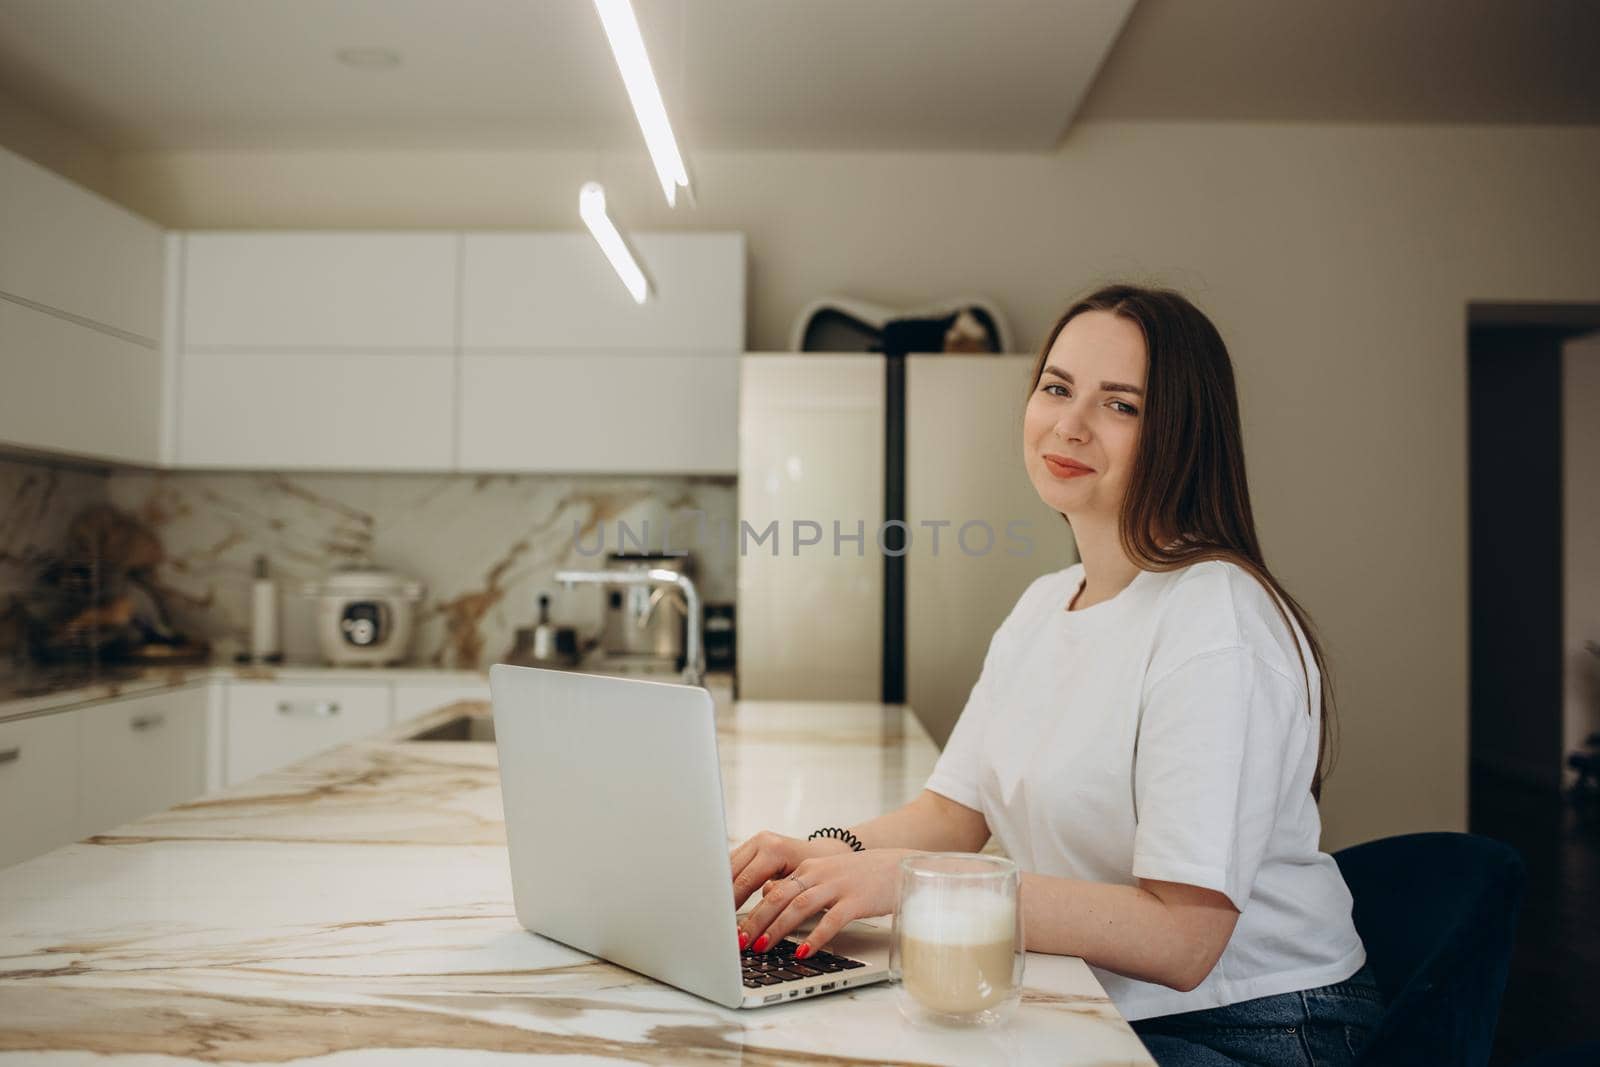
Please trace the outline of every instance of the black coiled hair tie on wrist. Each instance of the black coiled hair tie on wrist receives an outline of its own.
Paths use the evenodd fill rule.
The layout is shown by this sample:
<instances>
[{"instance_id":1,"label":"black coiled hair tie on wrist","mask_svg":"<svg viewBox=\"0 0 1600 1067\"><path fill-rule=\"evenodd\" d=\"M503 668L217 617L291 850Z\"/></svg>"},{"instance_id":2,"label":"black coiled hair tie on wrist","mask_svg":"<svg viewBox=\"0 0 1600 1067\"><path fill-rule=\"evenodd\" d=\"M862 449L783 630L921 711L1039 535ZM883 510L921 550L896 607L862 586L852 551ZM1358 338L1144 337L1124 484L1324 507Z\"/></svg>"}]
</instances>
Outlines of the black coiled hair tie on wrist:
<instances>
[{"instance_id":1,"label":"black coiled hair tie on wrist","mask_svg":"<svg viewBox=\"0 0 1600 1067\"><path fill-rule=\"evenodd\" d=\"M819 838L831 838L839 840L847 844L854 851L859 852L864 850L864 845L854 834L847 830L836 827L825 827L815 831L808 836L807 841Z\"/></svg>"}]
</instances>

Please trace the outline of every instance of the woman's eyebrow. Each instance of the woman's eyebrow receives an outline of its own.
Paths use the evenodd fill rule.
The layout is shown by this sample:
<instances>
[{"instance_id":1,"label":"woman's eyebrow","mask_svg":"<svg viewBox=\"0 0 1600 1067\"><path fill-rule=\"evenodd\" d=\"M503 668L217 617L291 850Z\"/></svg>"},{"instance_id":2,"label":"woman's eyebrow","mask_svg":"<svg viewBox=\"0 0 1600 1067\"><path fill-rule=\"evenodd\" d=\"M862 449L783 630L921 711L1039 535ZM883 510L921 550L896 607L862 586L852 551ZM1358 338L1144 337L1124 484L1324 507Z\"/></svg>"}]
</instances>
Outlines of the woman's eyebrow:
<instances>
[{"instance_id":1,"label":"woman's eyebrow","mask_svg":"<svg viewBox=\"0 0 1600 1067\"><path fill-rule=\"evenodd\" d=\"M1144 394L1142 389L1132 384L1101 381L1100 385L1101 391L1127 393L1142 397ZM1043 372L1055 375L1063 379L1069 384L1075 384L1075 380L1071 374L1052 365L1048 365L1043 368Z\"/></svg>"}]
</instances>

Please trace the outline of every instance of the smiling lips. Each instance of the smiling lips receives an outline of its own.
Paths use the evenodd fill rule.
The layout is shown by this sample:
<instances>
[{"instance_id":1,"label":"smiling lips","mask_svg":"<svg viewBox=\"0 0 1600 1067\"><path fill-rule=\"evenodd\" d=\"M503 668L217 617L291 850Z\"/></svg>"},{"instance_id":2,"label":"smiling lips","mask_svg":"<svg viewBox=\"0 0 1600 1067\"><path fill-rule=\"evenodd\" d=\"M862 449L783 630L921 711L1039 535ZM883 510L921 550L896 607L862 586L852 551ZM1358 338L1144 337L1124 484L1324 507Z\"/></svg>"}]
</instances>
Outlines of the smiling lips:
<instances>
[{"instance_id":1,"label":"smiling lips","mask_svg":"<svg viewBox=\"0 0 1600 1067\"><path fill-rule=\"evenodd\" d=\"M1045 454L1043 458L1046 465L1052 474L1059 478L1072 478L1094 473L1094 469L1067 457L1055 454Z\"/></svg>"}]
</instances>

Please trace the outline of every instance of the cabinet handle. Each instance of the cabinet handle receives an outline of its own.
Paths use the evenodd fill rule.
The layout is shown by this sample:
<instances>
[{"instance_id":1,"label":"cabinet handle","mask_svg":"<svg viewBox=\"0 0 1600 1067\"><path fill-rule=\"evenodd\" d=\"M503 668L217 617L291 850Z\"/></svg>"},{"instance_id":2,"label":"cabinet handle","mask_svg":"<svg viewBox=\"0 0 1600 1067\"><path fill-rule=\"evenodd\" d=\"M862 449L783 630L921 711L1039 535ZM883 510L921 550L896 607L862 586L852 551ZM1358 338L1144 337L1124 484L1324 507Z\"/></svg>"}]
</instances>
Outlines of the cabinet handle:
<instances>
[{"instance_id":1,"label":"cabinet handle","mask_svg":"<svg viewBox=\"0 0 1600 1067\"><path fill-rule=\"evenodd\" d=\"M130 722L130 727L135 731L145 731L162 726L165 722L165 714L153 714L134 717Z\"/></svg>"},{"instance_id":2,"label":"cabinet handle","mask_svg":"<svg viewBox=\"0 0 1600 1067\"><path fill-rule=\"evenodd\" d=\"M329 717L337 715L340 710L340 705L334 701L308 701L280 701L277 706L277 711L282 715L296 715L300 716Z\"/></svg>"},{"instance_id":3,"label":"cabinet handle","mask_svg":"<svg viewBox=\"0 0 1600 1067\"><path fill-rule=\"evenodd\" d=\"M15 762L19 760L21 755L21 749L19 745L5 750L0 750L0 765Z\"/></svg>"}]
</instances>

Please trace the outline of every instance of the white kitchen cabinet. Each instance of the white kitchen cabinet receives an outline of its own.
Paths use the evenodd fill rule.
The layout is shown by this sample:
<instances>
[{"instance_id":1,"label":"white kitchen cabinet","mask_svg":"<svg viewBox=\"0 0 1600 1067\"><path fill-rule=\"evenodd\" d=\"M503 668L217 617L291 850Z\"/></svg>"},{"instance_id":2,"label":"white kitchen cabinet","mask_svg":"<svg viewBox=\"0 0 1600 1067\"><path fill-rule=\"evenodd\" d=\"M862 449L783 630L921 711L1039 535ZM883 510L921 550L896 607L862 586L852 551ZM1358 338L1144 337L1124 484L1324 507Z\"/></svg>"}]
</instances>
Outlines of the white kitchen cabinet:
<instances>
[{"instance_id":1,"label":"white kitchen cabinet","mask_svg":"<svg viewBox=\"0 0 1600 1067\"><path fill-rule=\"evenodd\" d=\"M884 519L886 394L884 356L869 354L753 354L742 360L741 441L736 513L756 534L777 523L777 554L753 543L738 556L738 686L742 699L780 699L874 701L882 696L884 559L876 544ZM796 523L807 520L820 525L820 543L797 550ZM840 538L862 536L862 542L834 541L836 523Z\"/></svg>"},{"instance_id":2,"label":"white kitchen cabinet","mask_svg":"<svg viewBox=\"0 0 1600 1067\"><path fill-rule=\"evenodd\" d=\"M101 833L148 814L160 811L204 793L206 784L206 686L192 685L95 704L80 709L78 837Z\"/></svg>"},{"instance_id":3,"label":"white kitchen cabinet","mask_svg":"<svg viewBox=\"0 0 1600 1067\"><path fill-rule=\"evenodd\" d=\"M78 798L78 712L68 711L0 724L0 867L10 866L71 841L76 834Z\"/></svg>"},{"instance_id":4,"label":"white kitchen cabinet","mask_svg":"<svg viewBox=\"0 0 1600 1067\"><path fill-rule=\"evenodd\" d=\"M329 684L230 681L227 688L226 709L226 783L232 785L343 743L375 735L388 728L392 720L390 686L386 681Z\"/></svg>"},{"instance_id":5,"label":"white kitchen cabinet","mask_svg":"<svg viewBox=\"0 0 1600 1067\"><path fill-rule=\"evenodd\" d=\"M742 233L630 233L628 237L653 285L652 297L642 305L634 302L587 231L531 233L466 233L462 251L462 345L464 350L540 350L566 352L586 350L715 351L738 352L744 350L745 256Z\"/></svg>"},{"instance_id":6,"label":"white kitchen cabinet","mask_svg":"<svg viewBox=\"0 0 1600 1067\"><path fill-rule=\"evenodd\" d=\"M490 692L487 680L477 682L427 682L395 681L393 693L395 723L402 723L460 701L490 701Z\"/></svg>"},{"instance_id":7,"label":"white kitchen cabinet","mask_svg":"<svg viewBox=\"0 0 1600 1067\"><path fill-rule=\"evenodd\" d=\"M610 353L574 354L464 354L461 369L460 469L474 471L736 473L739 465L738 416L740 359L738 353Z\"/></svg>"},{"instance_id":8,"label":"white kitchen cabinet","mask_svg":"<svg viewBox=\"0 0 1600 1067\"><path fill-rule=\"evenodd\" d=\"M744 241L739 233L650 233L631 235L657 289L645 306L633 304L587 233L209 233L187 233L173 244L183 296L172 304L174 343L161 455L183 468L341 470L734 473L737 468L738 358L744 343Z\"/></svg>"},{"instance_id":9,"label":"white kitchen cabinet","mask_svg":"<svg viewBox=\"0 0 1600 1067\"><path fill-rule=\"evenodd\" d=\"M453 353L456 343L459 234L447 233L273 232L190 232L183 241L184 281L181 346L184 351L212 348L331 350L428 350Z\"/></svg>"},{"instance_id":10,"label":"white kitchen cabinet","mask_svg":"<svg viewBox=\"0 0 1600 1067\"><path fill-rule=\"evenodd\" d=\"M12 152L0 148L0 292L126 333L156 345L162 336L163 230L158 226Z\"/></svg>"},{"instance_id":11,"label":"white kitchen cabinet","mask_svg":"<svg viewBox=\"0 0 1600 1067\"><path fill-rule=\"evenodd\" d=\"M934 738L948 737L981 671L990 636L1035 577L1070 565L1077 559L1068 527L1059 514L1041 500L1019 458L1019 438L1034 355L942 355L905 361L905 519L915 533L905 556L905 697ZM927 524L949 521L936 552ZM995 539L989 548L985 528Z\"/></svg>"},{"instance_id":12,"label":"white kitchen cabinet","mask_svg":"<svg viewBox=\"0 0 1600 1067\"><path fill-rule=\"evenodd\" d=\"M452 466L456 359L448 354L242 351L187 353L182 362L175 449L180 467L225 467L251 469L444 470Z\"/></svg>"},{"instance_id":13,"label":"white kitchen cabinet","mask_svg":"<svg viewBox=\"0 0 1600 1067\"><path fill-rule=\"evenodd\" d=\"M12 445L89 457L152 464L159 460L161 430L162 356L159 349L124 339L0 298L0 441Z\"/></svg>"},{"instance_id":14,"label":"white kitchen cabinet","mask_svg":"<svg viewBox=\"0 0 1600 1067\"><path fill-rule=\"evenodd\" d=\"M153 463L160 459L164 236L159 227L13 153L0 149L0 444L120 462Z\"/></svg>"}]
</instances>

